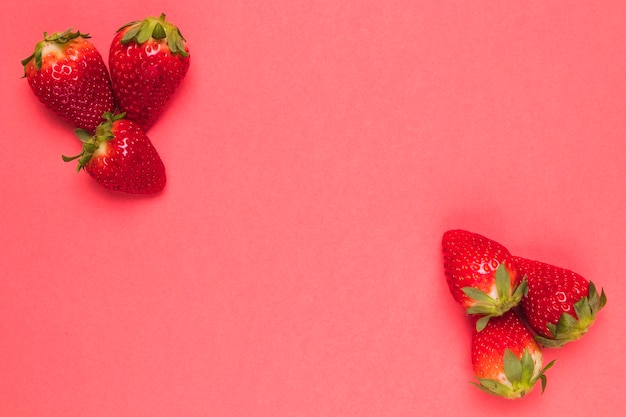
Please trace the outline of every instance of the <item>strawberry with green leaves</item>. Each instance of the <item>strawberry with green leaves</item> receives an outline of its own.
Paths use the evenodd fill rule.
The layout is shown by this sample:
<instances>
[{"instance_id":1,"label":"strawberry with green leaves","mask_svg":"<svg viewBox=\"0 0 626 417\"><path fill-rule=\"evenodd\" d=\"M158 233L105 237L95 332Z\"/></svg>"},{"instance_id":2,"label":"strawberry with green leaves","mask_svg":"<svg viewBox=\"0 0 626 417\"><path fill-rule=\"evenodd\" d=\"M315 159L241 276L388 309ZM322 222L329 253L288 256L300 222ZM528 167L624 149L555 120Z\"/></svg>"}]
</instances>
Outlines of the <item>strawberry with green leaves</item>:
<instances>
[{"instance_id":1,"label":"strawberry with green leaves","mask_svg":"<svg viewBox=\"0 0 626 417\"><path fill-rule=\"evenodd\" d=\"M595 321L597 313L605 306L607 299L603 289L598 293L594 284L573 271L544 263L519 257L513 257L521 273L525 275L528 283L528 295L519 303L529 324L538 335L537 339L544 347L560 347L569 342L578 339L584 335Z\"/></svg>"},{"instance_id":2,"label":"strawberry with green leaves","mask_svg":"<svg viewBox=\"0 0 626 417\"><path fill-rule=\"evenodd\" d=\"M528 394L534 387L535 383L540 379L543 393L547 380L544 372L553 365L554 361L543 367L543 354L540 347L534 339L532 334L513 311L508 311L504 315L490 319L483 331L473 330L471 356L473 370L478 381L473 384L485 392L509 399L521 398Z\"/></svg>"},{"instance_id":3,"label":"strawberry with green leaves","mask_svg":"<svg viewBox=\"0 0 626 417\"><path fill-rule=\"evenodd\" d=\"M149 17L141 21L137 21L126 24L116 32L110 48L109 63L113 90L117 99L120 111L125 112L128 119L135 121L146 131L152 126L162 113L188 71L190 63L189 50L185 39L177 27L165 20L165 14L158 17Z\"/></svg>"},{"instance_id":4,"label":"strawberry with green leaves","mask_svg":"<svg viewBox=\"0 0 626 417\"><path fill-rule=\"evenodd\" d=\"M70 30L50 34L44 33L44 39L37 43L33 53L22 61L24 75L36 97L48 108L75 127L80 128L93 133L101 121L104 113L114 111L115 105L109 74L101 55L90 40L90 35Z\"/></svg>"},{"instance_id":5,"label":"strawberry with green leaves","mask_svg":"<svg viewBox=\"0 0 626 417\"><path fill-rule=\"evenodd\" d=\"M164 164L150 140L138 124L124 118L124 114L114 115L110 113L105 113L103 122L98 126L94 135L80 129L75 130L77 135L83 144L83 149L81 153L72 157L63 156L63 160L67 162L78 159L78 171L84 170L101 185L107 189L134 194L152 194L161 191L166 183L166 177Z\"/></svg>"},{"instance_id":6,"label":"strawberry with green leaves","mask_svg":"<svg viewBox=\"0 0 626 417\"><path fill-rule=\"evenodd\" d=\"M444 270L449 288L454 299L465 308L468 314L483 316L476 323L478 330L484 328L490 317L500 316L518 304L526 292L526 284L519 272L511 254L504 246L497 242L475 233L463 230L450 230L444 233L442 241L444 264Z\"/></svg>"}]
</instances>

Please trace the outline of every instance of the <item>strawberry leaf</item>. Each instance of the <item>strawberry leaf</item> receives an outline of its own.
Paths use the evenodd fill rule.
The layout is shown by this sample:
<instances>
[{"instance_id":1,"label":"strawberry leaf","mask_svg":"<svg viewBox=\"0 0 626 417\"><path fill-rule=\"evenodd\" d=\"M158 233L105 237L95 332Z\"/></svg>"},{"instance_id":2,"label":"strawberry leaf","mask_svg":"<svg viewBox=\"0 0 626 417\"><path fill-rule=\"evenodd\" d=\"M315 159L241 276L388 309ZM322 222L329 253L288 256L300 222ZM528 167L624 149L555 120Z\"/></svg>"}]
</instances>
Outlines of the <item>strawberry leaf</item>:
<instances>
[{"instance_id":1,"label":"strawberry leaf","mask_svg":"<svg viewBox=\"0 0 626 417\"><path fill-rule=\"evenodd\" d=\"M153 30L151 34L154 39L163 39L167 36L166 33L165 29L163 27L160 23L156 23Z\"/></svg>"},{"instance_id":2,"label":"strawberry leaf","mask_svg":"<svg viewBox=\"0 0 626 417\"><path fill-rule=\"evenodd\" d=\"M75 129L74 131L79 140L83 143L87 142L88 141L92 138L92 135L90 133L83 129Z\"/></svg>"},{"instance_id":3,"label":"strawberry leaf","mask_svg":"<svg viewBox=\"0 0 626 417\"><path fill-rule=\"evenodd\" d=\"M577 325L577 320L570 313L564 312L561 316L557 324L557 332L556 337L558 338L560 333L564 333Z\"/></svg>"},{"instance_id":4,"label":"strawberry leaf","mask_svg":"<svg viewBox=\"0 0 626 417\"><path fill-rule=\"evenodd\" d=\"M476 330L479 332L483 330L487 325L490 319L490 316L482 316L476 323Z\"/></svg>"},{"instance_id":5,"label":"strawberry leaf","mask_svg":"<svg viewBox=\"0 0 626 417\"><path fill-rule=\"evenodd\" d=\"M602 290L600 299L599 308L596 310L593 311L598 311L606 305L607 299L606 295L605 294L604 290Z\"/></svg>"},{"instance_id":6,"label":"strawberry leaf","mask_svg":"<svg viewBox=\"0 0 626 417\"><path fill-rule=\"evenodd\" d=\"M504 299L508 298L511 293L511 283L509 273L508 273L504 264L500 264L497 268L495 273L495 277L496 287L499 299Z\"/></svg>"},{"instance_id":7,"label":"strawberry leaf","mask_svg":"<svg viewBox=\"0 0 626 417\"><path fill-rule=\"evenodd\" d=\"M466 313L470 315L479 315L494 316L493 311L494 313L494 308L493 306L485 305L474 305L476 306L469 307L466 309Z\"/></svg>"},{"instance_id":8,"label":"strawberry leaf","mask_svg":"<svg viewBox=\"0 0 626 417\"><path fill-rule=\"evenodd\" d=\"M149 40L152 35L152 30L153 28L148 25L143 25L139 31L136 37L136 42L140 44L142 44L148 40Z\"/></svg>"},{"instance_id":9,"label":"strawberry leaf","mask_svg":"<svg viewBox=\"0 0 626 417\"><path fill-rule=\"evenodd\" d=\"M121 40L122 45L130 42L136 37L140 30L140 26L133 26L127 30L123 36Z\"/></svg>"},{"instance_id":10,"label":"strawberry leaf","mask_svg":"<svg viewBox=\"0 0 626 417\"><path fill-rule=\"evenodd\" d=\"M522 370L520 379L523 381L527 380L531 380L535 367L534 362L530 353L527 348L525 349L521 359L521 368Z\"/></svg>"},{"instance_id":11,"label":"strawberry leaf","mask_svg":"<svg viewBox=\"0 0 626 417\"><path fill-rule=\"evenodd\" d=\"M511 384L514 385L522 381L523 370L521 361L517 357L511 350L507 348L504 353L503 362L503 367L505 375Z\"/></svg>"},{"instance_id":12,"label":"strawberry leaf","mask_svg":"<svg viewBox=\"0 0 626 417\"><path fill-rule=\"evenodd\" d=\"M463 287L462 290L468 297L480 303L488 304L492 304L496 301L494 299L484 292L476 288L472 287Z\"/></svg>"},{"instance_id":13,"label":"strawberry leaf","mask_svg":"<svg viewBox=\"0 0 626 417\"><path fill-rule=\"evenodd\" d=\"M558 348L563 346L567 341L568 340L559 340L548 338L538 335L536 336L535 337L536 341L540 343L542 347L551 348Z\"/></svg>"},{"instance_id":14,"label":"strawberry leaf","mask_svg":"<svg viewBox=\"0 0 626 417\"><path fill-rule=\"evenodd\" d=\"M597 314L601 309L606 305L607 299L603 288L599 297L594 283L589 281L589 286L588 297L591 310L593 315Z\"/></svg>"},{"instance_id":15,"label":"strawberry leaf","mask_svg":"<svg viewBox=\"0 0 626 417\"><path fill-rule=\"evenodd\" d=\"M541 389L542 387L541 394L542 392L542 395L545 390L547 383L547 378L545 375L541 374L539 377L539 378L541 381Z\"/></svg>"},{"instance_id":16,"label":"strawberry leaf","mask_svg":"<svg viewBox=\"0 0 626 417\"><path fill-rule=\"evenodd\" d=\"M69 162L78 158L82 156L83 155L82 153L77 155L69 157L64 155L62 155L62 158L64 162Z\"/></svg>"},{"instance_id":17,"label":"strawberry leaf","mask_svg":"<svg viewBox=\"0 0 626 417\"><path fill-rule=\"evenodd\" d=\"M592 316L592 310L590 306L589 299L586 297L584 297L574 304L574 310L579 320L584 317L588 317Z\"/></svg>"},{"instance_id":18,"label":"strawberry leaf","mask_svg":"<svg viewBox=\"0 0 626 417\"><path fill-rule=\"evenodd\" d=\"M547 378L545 375L545 371L552 367L556 361L557 360L554 360L549 363L543 368L538 376L538 377L541 381L542 389L541 394L542 392L542 395L545 390L547 383Z\"/></svg>"},{"instance_id":19,"label":"strawberry leaf","mask_svg":"<svg viewBox=\"0 0 626 417\"><path fill-rule=\"evenodd\" d=\"M503 384L495 380L487 378L478 378L479 383L471 382L470 383L485 392L489 394L503 397L507 397L509 392L510 392L510 388Z\"/></svg>"}]
</instances>

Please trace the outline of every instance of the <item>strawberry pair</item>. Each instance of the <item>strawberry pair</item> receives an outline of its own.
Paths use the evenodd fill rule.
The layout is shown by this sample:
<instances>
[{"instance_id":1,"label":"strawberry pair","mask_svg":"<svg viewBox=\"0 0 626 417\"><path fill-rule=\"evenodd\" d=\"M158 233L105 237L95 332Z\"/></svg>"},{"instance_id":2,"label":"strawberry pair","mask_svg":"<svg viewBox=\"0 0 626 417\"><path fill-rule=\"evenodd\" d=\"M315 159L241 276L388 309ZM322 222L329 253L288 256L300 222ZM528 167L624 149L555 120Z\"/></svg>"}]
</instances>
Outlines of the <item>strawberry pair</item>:
<instances>
[{"instance_id":1,"label":"strawberry pair","mask_svg":"<svg viewBox=\"0 0 626 417\"><path fill-rule=\"evenodd\" d=\"M44 32L44 39L37 43L33 54L22 61L24 75L37 98L48 108L76 128L76 134L83 144L81 153L73 157L62 157L67 162L78 158L78 170L83 169L100 184L109 189L136 194L149 194L161 191L166 184L165 166L146 133L163 112L188 70L190 59L186 41L177 27L167 21L163 14L159 17L151 17L125 25L117 31L110 46L109 63L110 75L101 55L90 40L89 35L69 30L48 35Z\"/></svg>"},{"instance_id":2,"label":"strawberry pair","mask_svg":"<svg viewBox=\"0 0 626 417\"><path fill-rule=\"evenodd\" d=\"M475 324L472 339L472 365L478 381L475 385L487 392L507 398L519 398L530 392L537 381L541 381L543 391L546 383L545 372L554 362L542 367L543 358L541 347L559 347L584 335L594 321L598 312L606 303L606 296L603 289L599 295L594 284L573 271L536 261L514 256L500 243L475 233L462 230L451 230L444 233L442 241L445 274L451 295L472 317Z\"/></svg>"}]
</instances>

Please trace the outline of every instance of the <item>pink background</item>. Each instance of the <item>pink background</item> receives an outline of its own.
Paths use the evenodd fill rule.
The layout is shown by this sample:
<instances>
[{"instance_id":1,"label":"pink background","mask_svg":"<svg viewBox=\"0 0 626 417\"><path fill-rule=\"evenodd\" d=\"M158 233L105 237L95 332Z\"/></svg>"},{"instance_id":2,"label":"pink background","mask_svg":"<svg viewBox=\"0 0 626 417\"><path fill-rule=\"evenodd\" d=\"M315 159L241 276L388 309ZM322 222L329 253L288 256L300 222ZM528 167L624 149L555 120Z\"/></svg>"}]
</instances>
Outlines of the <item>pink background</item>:
<instances>
[{"instance_id":1,"label":"pink background","mask_svg":"<svg viewBox=\"0 0 626 417\"><path fill-rule=\"evenodd\" d=\"M3 83L0 183L0 416L479 416L504 411L509 415L615 416L626 411L623 394L625 322L623 262L626 251L626 3L622 1L304 1L171 1L74 4L66 9L42 0L1 2L5 38L0 69ZM115 29L127 22L163 12L182 29L192 51L191 70L165 116L149 132L166 165L169 185L158 197L136 198L108 192L60 158L81 149L70 128L50 114L31 94L20 65L43 34L73 27L89 33L105 58ZM514 253L573 269L605 288L610 301L587 337L560 350L545 350L546 361L557 359L543 397L538 390L520 401L506 401L483 394L470 385L469 321L448 294L442 269L440 238L450 228L466 228L502 242Z\"/></svg>"}]
</instances>

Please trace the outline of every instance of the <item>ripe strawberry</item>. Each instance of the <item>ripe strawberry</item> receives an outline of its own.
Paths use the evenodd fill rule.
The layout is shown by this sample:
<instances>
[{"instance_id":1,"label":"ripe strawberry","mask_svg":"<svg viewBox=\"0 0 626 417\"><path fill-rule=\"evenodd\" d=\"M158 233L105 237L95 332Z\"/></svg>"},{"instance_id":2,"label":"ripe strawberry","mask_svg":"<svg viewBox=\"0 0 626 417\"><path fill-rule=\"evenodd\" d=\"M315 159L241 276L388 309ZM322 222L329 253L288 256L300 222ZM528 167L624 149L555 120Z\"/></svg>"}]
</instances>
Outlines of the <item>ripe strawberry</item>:
<instances>
[{"instance_id":1,"label":"ripe strawberry","mask_svg":"<svg viewBox=\"0 0 626 417\"><path fill-rule=\"evenodd\" d=\"M482 316L476 323L479 330L485 327L490 317L499 316L518 304L526 292L526 283L522 280L512 256L506 248L497 242L475 233L462 230L451 230L444 233L442 242L444 262L444 269L450 291L454 299L464 307L467 313Z\"/></svg>"},{"instance_id":2,"label":"ripe strawberry","mask_svg":"<svg viewBox=\"0 0 626 417\"><path fill-rule=\"evenodd\" d=\"M67 162L78 158L78 165L77 172L83 169L101 185L110 190L119 191L135 194L149 194L161 191L166 183L165 167L152 143L138 124L124 118L124 114L116 115L105 113L103 122L97 127L95 135L91 136L88 132L77 129L76 134L83 143L83 149L81 153L73 157L62 157Z\"/></svg>"},{"instance_id":3,"label":"ripe strawberry","mask_svg":"<svg viewBox=\"0 0 626 417\"><path fill-rule=\"evenodd\" d=\"M111 44L109 62L113 89L121 111L126 112L127 118L140 124L146 132L161 114L187 72L190 64L189 52L186 41L177 27L165 20L165 14L158 17L149 17L143 20L129 23L118 30Z\"/></svg>"},{"instance_id":4,"label":"ripe strawberry","mask_svg":"<svg viewBox=\"0 0 626 417\"><path fill-rule=\"evenodd\" d=\"M528 283L528 295L522 300L520 305L529 324L538 335L537 339L544 347L562 347L565 343L578 339L584 335L595 320L597 313L605 306L607 299L603 289L599 295L594 284L573 271L543 263L518 257L514 257L520 272L525 275Z\"/></svg>"},{"instance_id":5,"label":"ripe strawberry","mask_svg":"<svg viewBox=\"0 0 626 417\"><path fill-rule=\"evenodd\" d=\"M115 105L108 71L99 52L89 40L91 36L70 30L51 34L44 33L44 39L37 43L33 54L21 61L24 68L24 76L28 81L33 92L44 105L74 126L93 133L101 121L104 113L113 111Z\"/></svg>"},{"instance_id":6,"label":"ripe strawberry","mask_svg":"<svg viewBox=\"0 0 626 417\"><path fill-rule=\"evenodd\" d=\"M534 339L532 334L524 325L513 311L508 311L504 315L491 319L482 331L474 330L472 338L472 348L471 353L473 369L479 383L472 383L482 390L491 394L511 399L523 397L532 390L537 380L541 380L543 394L547 380L544 372L553 365L554 361L542 368L543 356L541 349Z\"/></svg>"}]
</instances>

